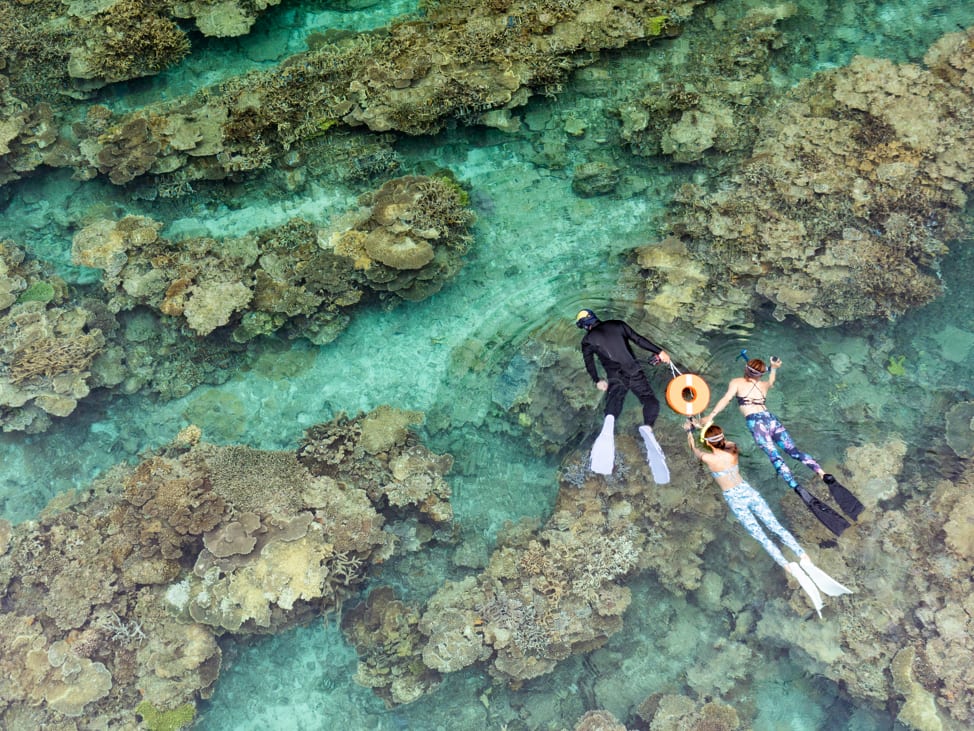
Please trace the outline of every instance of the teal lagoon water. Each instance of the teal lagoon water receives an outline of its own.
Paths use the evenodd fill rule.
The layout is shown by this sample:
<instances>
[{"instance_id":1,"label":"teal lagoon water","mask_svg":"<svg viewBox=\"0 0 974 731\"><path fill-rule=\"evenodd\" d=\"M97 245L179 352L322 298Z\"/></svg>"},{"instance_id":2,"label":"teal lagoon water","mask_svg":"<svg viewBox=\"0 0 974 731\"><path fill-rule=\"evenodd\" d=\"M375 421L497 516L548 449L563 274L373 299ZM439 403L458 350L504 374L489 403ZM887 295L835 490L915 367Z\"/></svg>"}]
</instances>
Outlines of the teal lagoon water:
<instances>
[{"instance_id":1,"label":"teal lagoon water","mask_svg":"<svg viewBox=\"0 0 974 731\"><path fill-rule=\"evenodd\" d=\"M626 181L619 194L580 199L571 188L573 165L607 151L596 135L567 138L560 164L544 164L538 151L545 133L560 129L569 115L598 120L611 94L570 87L557 99L536 99L519 112L523 129L514 133L463 127L429 139L403 139L395 146L405 169L444 166L471 187L478 217L468 261L455 280L427 301L360 313L338 340L321 348L302 342L266 345L268 362L289 358L300 364L284 377L271 366L234 373L220 386L200 386L183 398L163 402L144 396L96 398L43 434L0 436L0 509L14 523L34 517L53 495L85 484L107 467L169 441L190 420L202 428L205 440L274 449L293 448L305 428L343 412L354 414L385 404L451 417L449 430L431 429L426 436L431 449L455 454L454 507L462 530L493 540L506 521L546 518L555 500L560 459L582 444L566 444L563 455L539 456L496 413L497 374L541 328L569 337L574 313L583 305L624 318L639 307L634 295L618 282L628 251L655 241L672 190L698 171L612 150L613 160L626 159ZM496 684L475 669L451 675L433 695L390 711L369 690L354 683L356 658L333 616L279 636L225 645L225 666L211 701L202 704L197 729L256 729L438 729L570 728L589 707L605 708L624 720L647 695L692 687L693 669L714 662L728 629L693 602L663 590L649 575L632 581L634 598L623 629L601 650L565 661L553 672L512 691ZM820 331L788 321L714 340L704 371L718 384L737 372L739 349L782 355L791 365L782 412L812 453L840 455L846 444L867 442L891 428L910 436L910 453L916 460L937 449L937 410L947 392L970 399L973 353L945 359L944 331L974 332L974 266L967 241L958 243L943 265L947 296L894 322ZM804 5L791 30L806 48L805 62L777 70L787 80L845 63L857 53L915 62L938 35L974 23L971 4L830 2ZM365 30L415 9L407 4L380 3L351 12L282 6L257 21L252 42L202 42L180 67L158 78L104 92L106 102L135 105L185 91L293 54L313 29ZM3 213L0 235L15 239L80 283L93 275L69 267L70 233L91 207L109 202L121 211L154 215L164 204L132 199L111 186L51 174L20 183ZM804 674L786 654L764 658L763 670L734 692L754 706L754 729L893 729L897 722L882 710L855 707L831 682ZM322 223L350 206L358 191L310 183L286 196L243 190L233 202L200 200L165 218L169 237L238 235L300 216ZM907 373L882 379L875 413L851 421L834 418L847 396L836 390L830 359L841 351L881 372L893 355L906 355ZM637 84L651 51L632 49L601 62L613 85ZM447 560L434 560L382 581L427 588L455 570ZM457 353L472 350L489 375L481 381L456 375ZM678 417L664 413L660 429L679 429ZM756 472L760 454L744 453ZM651 333L665 346L668 333Z\"/></svg>"}]
</instances>

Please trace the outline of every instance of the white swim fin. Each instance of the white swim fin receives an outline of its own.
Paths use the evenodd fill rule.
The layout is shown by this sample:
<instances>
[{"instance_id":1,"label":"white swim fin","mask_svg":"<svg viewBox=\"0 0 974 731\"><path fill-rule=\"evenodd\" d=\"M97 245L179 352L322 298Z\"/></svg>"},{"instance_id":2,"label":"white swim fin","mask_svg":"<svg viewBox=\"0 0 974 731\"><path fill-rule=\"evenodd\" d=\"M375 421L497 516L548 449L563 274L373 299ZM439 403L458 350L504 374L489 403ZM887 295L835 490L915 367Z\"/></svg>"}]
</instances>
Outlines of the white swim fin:
<instances>
[{"instance_id":1,"label":"white swim fin","mask_svg":"<svg viewBox=\"0 0 974 731\"><path fill-rule=\"evenodd\" d=\"M852 591L831 577L812 563L810 557L806 554L802 556L799 563L802 569L812 580L821 591L827 595L834 597L853 593Z\"/></svg>"},{"instance_id":2,"label":"white swim fin","mask_svg":"<svg viewBox=\"0 0 974 731\"><path fill-rule=\"evenodd\" d=\"M821 618L821 610L824 604L818 589L813 581L804 572L801 568L798 563L792 562L787 564L786 569L789 573L797 579L801 587L810 598L819 618Z\"/></svg>"},{"instance_id":3,"label":"white swim fin","mask_svg":"<svg viewBox=\"0 0 974 731\"><path fill-rule=\"evenodd\" d=\"M590 467L593 472L602 475L610 475L613 469L615 452L614 439L614 416L606 415L602 429L591 450Z\"/></svg>"},{"instance_id":4,"label":"white swim fin","mask_svg":"<svg viewBox=\"0 0 974 731\"><path fill-rule=\"evenodd\" d=\"M643 438L647 454L647 462L651 470L654 481L659 485L668 484L670 480L670 474L665 456L660 445L656 439L652 428L647 425L639 426L639 432Z\"/></svg>"}]
</instances>

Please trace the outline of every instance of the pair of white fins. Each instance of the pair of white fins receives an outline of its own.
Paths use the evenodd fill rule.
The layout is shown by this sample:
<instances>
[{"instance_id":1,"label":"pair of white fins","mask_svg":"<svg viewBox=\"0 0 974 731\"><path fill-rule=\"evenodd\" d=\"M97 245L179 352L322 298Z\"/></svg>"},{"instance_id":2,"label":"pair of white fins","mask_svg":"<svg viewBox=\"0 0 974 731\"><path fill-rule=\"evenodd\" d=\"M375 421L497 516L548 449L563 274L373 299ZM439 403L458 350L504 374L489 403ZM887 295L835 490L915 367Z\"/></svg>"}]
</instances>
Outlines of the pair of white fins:
<instances>
[{"instance_id":1,"label":"pair of white fins","mask_svg":"<svg viewBox=\"0 0 974 731\"><path fill-rule=\"evenodd\" d=\"M592 448L590 459L590 467L593 472L603 475L609 475L613 472L615 454L614 435L614 416L606 415L603 427ZM669 483L670 475L665 456L650 426L644 425L638 428L646 448L648 464L655 482L660 485Z\"/></svg>"},{"instance_id":2,"label":"pair of white fins","mask_svg":"<svg viewBox=\"0 0 974 731\"><path fill-rule=\"evenodd\" d=\"M823 571L814 565L808 555L804 553L799 562L792 562L787 564L786 571L796 579L801 587L810 598L819 618L821 618L821 610L824 605L821 593L834 597L852 593L852 591L840 583L836 581Z\"/></svg>"}]
</instances>

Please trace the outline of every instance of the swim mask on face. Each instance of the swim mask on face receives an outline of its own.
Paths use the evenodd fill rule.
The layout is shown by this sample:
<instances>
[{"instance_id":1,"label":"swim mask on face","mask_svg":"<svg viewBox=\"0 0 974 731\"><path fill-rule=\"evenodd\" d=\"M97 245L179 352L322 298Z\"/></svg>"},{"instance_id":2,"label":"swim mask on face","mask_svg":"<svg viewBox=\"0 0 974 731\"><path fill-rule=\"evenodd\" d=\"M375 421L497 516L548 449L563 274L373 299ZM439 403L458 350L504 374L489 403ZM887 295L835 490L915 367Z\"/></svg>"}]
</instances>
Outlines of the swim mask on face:
<instances>
[{"instance_id":1,"label":"swim mask on face","mask_svg":"<svg viewBox=\"0 0 974 731\"><path fill-rule=\"evenodd\" d=\"M594 312L588 309L584 309L580 311L576 317L576 326L582 329L588 329L594 326L600 322L598 318Z\"/></svg>"}]
</instances>

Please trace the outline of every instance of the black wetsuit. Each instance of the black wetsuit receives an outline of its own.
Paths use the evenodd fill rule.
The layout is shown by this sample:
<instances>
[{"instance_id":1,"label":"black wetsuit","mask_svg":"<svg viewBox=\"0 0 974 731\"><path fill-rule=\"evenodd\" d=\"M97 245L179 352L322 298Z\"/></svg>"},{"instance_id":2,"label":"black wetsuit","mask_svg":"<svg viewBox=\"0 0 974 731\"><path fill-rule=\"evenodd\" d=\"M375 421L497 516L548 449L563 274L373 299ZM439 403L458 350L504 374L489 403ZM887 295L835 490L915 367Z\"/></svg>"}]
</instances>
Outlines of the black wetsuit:
<instances>
[{"instance_id":1,"label":"black wetsuit","mask_svg":"<svg viewBox=\"0 0 974 731\"><path fill-rule=\"evenodd\" d=\"M661 348L633 330L628 324L620 320L608 320L597 324L582 338L581 347L586 369L595 382L601 380L593 359L597 355L605 371L608 384L605 414L619 418L626 394L630 390L638 397L642 405L644 423L652 427L660 412L660 404L632 350L630 343L634 343L641 348L656 354L662 352Z\"/></svg>"}]
</instances>

